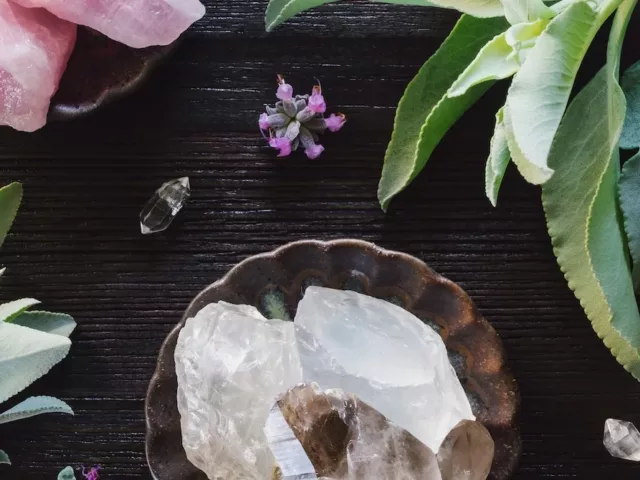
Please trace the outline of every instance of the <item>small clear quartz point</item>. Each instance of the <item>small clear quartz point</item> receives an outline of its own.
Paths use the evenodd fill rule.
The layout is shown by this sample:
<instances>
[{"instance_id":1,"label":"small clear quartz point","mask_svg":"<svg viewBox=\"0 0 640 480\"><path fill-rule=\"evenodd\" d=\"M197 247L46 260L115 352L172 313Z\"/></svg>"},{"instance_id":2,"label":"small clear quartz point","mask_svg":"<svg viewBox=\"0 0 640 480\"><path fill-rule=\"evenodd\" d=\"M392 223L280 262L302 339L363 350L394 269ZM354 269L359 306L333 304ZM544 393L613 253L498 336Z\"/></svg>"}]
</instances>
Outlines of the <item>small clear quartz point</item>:
<instances>
[{"instance_id":1,"label":"small clear quartz point","mask_svg":"<svg viewBox=\"0 0 640 480\"><path fill-rule=\"evenodd\" d=\"M603 443L608 452L614 457L634 461L640 461L640 433L633 423L614 419L607 419L605 423Z\"/></svg>"},{"instance_id":2,"label":"small clear quartz point","mask_svg":"<svg viewBox=\"0 0 640 480\"><path fill-rule=\"evenodd\" d=\"M174 179L163 184L155 193L140 213L140 225L142 234L150 234L166 230L189 198L191 191L188 177L181 177L183 178Z\"/></svg>"}]
</instances>

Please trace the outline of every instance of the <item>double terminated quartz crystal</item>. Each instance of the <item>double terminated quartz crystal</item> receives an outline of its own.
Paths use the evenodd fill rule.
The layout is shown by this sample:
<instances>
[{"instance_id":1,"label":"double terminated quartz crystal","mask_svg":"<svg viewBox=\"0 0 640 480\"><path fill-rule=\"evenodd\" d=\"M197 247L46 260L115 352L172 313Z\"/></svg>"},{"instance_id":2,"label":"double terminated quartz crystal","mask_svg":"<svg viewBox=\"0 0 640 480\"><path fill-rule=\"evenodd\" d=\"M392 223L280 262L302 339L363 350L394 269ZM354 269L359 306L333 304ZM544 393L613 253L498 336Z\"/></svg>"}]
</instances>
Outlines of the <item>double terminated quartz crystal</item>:
<instances>
[{"instance_id":1,"label":"double terminated quartz crystal","mask_svg":"<svg viewBox=\"0 0 640 480\"><path fill-rule=\"evenodd\" d=\"M266 320L253 307L232 305L221 302L207 306L187 322L180 334L175 354L183 443L188 459L214 480L270 480L278 464L285 479L325 478L314 456L321 453L332 461L341 458L352 465L347 477L335 472L336 480L407 479L440 480L440 472L434 469L433 452L464 448L465 442L447 440L449 434L461 421L474 419L469 403L448 359L446 349L439 335L406 310L383 301L355 293L309 286L299 306L295 321ZM443 476L444 480L478 480L485 476L450 473ZM398 472L426 469L435 472L430 476L394 474L398 465L403 465ZM296 413L311 409L326 420L319 422ZM389 472L387 476L362 474L363 469L375 466L376 472ZM301 436L303 429L294 419L312 422L311 428ZM408 463L407 456L416 451L423 452ZM490 465L493 452L484 451ZM468 466L475 464L464 455ZM307 403L298 401L302 395Z\"/></svg>"},{"instance_id":2,"label":"double terminated quartz crystal","mask_svg":"<svg viewBox=\"0 0 640 480\"><path fill-rule=\"evenodd\" d=\"M603 442L606 449L613 457L635 461L640 461L640 433L633 423L614 419L607 419L605 423L604 436Z\"/></svg>"},{"instance_id":3,"label":"double terminated quartz crystal","mask_svg":"<svg viewBox=\"0 0 640 480\"><path fill-rule=\"evenodd\" d=\"M187 201L190 196L190 186L188 177L181 178L172 180L163 184L145 206L140 214L140 226L142 234L150 234L166 230Z\"/></svg>"}]
</instances>

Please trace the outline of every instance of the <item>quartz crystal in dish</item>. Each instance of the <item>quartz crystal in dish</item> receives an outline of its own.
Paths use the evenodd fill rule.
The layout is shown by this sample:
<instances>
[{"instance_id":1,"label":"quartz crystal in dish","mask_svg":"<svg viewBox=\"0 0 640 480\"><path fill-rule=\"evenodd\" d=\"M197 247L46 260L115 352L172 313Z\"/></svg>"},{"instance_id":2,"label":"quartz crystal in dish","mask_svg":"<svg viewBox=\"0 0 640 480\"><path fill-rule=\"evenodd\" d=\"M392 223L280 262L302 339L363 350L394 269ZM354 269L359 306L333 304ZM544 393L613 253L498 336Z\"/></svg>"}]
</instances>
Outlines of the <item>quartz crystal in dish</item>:
<instances>
[{"instance_id":1,"label":"quartz crystal in dish","mask_svg":"<svg viewBox=\"0 0 640 480\"><path fill-rule=\"evenodd\" d=\"M167 45L175 41L187 28L204 15L205 9L199 0L39 0L12 0L26 7L42 7L60 18L79 25L84 25L100 32L112 39L134 48L140 48L156 45Z\"/></svg>"},{"instance_id":2,"label":"quartz crystal in dish","mask_svg":"<svg viewBox=\"0 0 640 480\"><path fill-rule=\"evenodd\" d=\"M376 410L355 396L337 389L321 391L316 384L296 386L284 394L276 403L271 411L265 432L272 449L278 451L282 437L272 426L273 422L282 424L281 417L286 422L299 446L297 454L305 457L314 470L307 472L291 470L291 465L304 464L304 459L297 458L290 449L290 455L276 455L280 472L276 478L291 480L318 478L329 480L442 480L436 456L429 448L404 429L392 423Z\"/></svg>"},{"instance_id":3,"label":"quartz crystal in dish","mask_svg":"<svg viewBox=\"0 0 640 480\"><path fill-rule=\"evenodd\" d=\"M309 286L299 304L295 319L297 339L305 382L316 382L322 389L339 388L353 394L376 409L391 421L407 430L436 452L446 435L462 420L474 420L470 404L449 360L444 342L437 333L408 311L391 303L354 292Z\"/></svg>"},{"instance_id":4,"label":"quartz crystal in dish","mask_svg":"<svg viewBox=\"0 0 640 480\"><path fill-rule=\"evenodd\" d=\"M233 305L223 302L204 307L194 318L188 319L180 333L175 352L176 371L178 379L178 407L181 417L182 440L188 459L212 479L234 480L239 479L270 480L276 461L268 446L263 429L273 402L276 397L301 381L301 373L292 322L266 320L254 307Z\"/></svg>"},{"instance_id":5,"label":"quartz crystal in dish","mask_svg":"<svg viewBox=\"0 0 640 480\"><path fill-rule=\"evenodd\" d=\"M29 9L7 0L0 0L0 125L8 125L18 130L31 132L41 128L45 124L51 98L57 89L76 40L76 26L58 18L43 9Z\"/></svg>"}]
</instances>

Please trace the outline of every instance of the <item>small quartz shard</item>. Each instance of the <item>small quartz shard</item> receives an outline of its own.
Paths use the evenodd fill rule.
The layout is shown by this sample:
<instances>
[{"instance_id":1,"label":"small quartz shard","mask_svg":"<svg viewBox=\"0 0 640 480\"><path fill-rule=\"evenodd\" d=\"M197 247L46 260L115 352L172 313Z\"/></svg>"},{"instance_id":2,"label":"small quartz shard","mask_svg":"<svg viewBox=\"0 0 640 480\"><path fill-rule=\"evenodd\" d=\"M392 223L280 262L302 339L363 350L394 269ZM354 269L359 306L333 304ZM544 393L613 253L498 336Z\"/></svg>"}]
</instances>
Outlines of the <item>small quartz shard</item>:
<instances>
[{"instance_id":1,"label":"small quartz shard","mask_svg":"<svg viewBox=\"0 0 640 480\"><path fill-rule=\"evenodd\" d=\"M296 334L305 383L316 382L322 389L337 388L352 393L400 427L404 428L434 451L438 450L445 437L462 419L474 420L469 401L449 361L446 348L440 336L409 312L391 303L354 292L309 286L299 304L295 320Z\"/></svg>"},{"instance_id":2,"label":"small quartz shard","mask_svg":"<svg viewBox=\"0 0 640 480\"><path fill-rule=\"evenodd\" d=\"M485 480L490 472L494 455L494 443L492 437L483 425L474 421L463 420L450 432L442 443L437 456L443 480Z\"/></svg>"},{"instance_id":3,"label":"small quartz shard","mask_svg":"<svg viewBox=\"0 0 640 480\"><path fill-rule=\"evenodd\" d=\"M640 433L633 423L615 419L607 419L605 423L603 443L610 455L617 458L634 461L640 461Z\"/></svg>"},{"instance_id":4,"label":"small quartz shard","mask_svg":"<svg viewBox=\"0 0 640 480\"><path fill-rule=\"evenodd\" d=\"M205 307L193 318L188 319L179 335L174 356L178 383L177 401L181 419L182 442L188 459L212 480L264 480L272 477L276 462L264 434L264 427L275 398L295 385L301 383L301 367L295 343L295 336L292 322L265 319L254 307L219 302Z\"/></svg>"},{"instance_id":5,"label":"small quartz shard","mask_svg":"<svg viewBox=\"0 0 640 480\"><path fill-rule=\"evenodd\" d=\"M188 177L182 177L165 183L158 189L143 209L140 215L140 225L142 234L150 234L160 232L166 230L183 207L190 196L190 185Z\"/></svg>"},{"instance_id":6,"label":"small quartz shard","mask_svg":"<svg viewBox=\"0 0 640 480\"><path fill-rule=\"evenodd\" d=\"M284 420L297 440L299 446L289 449L293 456L285 459L276 453L280 447L277 437L271 428L265 428L265 433L278 461L282 479L293 480L312 478L320 478L324 480L442 480L435 454L425 445L404 429L392 423L379 412L356 397L339 389L321 390L316 384L295 386L286 392L276 403L271 411L267 424ZM301 464L302 450L315 470L296 476L282 476L292 463Z\"/></svg>"}]
</instances>

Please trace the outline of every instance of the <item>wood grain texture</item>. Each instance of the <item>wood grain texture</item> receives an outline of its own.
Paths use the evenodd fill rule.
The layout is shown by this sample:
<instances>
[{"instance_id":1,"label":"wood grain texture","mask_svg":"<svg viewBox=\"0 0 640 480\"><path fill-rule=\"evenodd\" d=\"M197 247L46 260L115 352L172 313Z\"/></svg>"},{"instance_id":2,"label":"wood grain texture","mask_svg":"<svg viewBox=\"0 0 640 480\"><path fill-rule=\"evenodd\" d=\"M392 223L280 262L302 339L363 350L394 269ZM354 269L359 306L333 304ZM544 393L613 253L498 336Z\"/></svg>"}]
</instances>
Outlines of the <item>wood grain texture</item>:
<instances>
[{"instance_id":1,"label":"wood grain texture","mask_svg":"<svg viewBox=\"0 0 640 480\"><path fill-rule=\"evenodd\" d=\"M600 443L605 418L615 416L640 423L640 385L618 365L595 335L557 267L546 233L538 189L527 185L510 168L497 209L484 198L483 171L494 114L504 97L504 87L495 88L453 129L435 153L425 172L383 215L374 196L396 104L408 82L456 22L454 12L364 3L334 4L300 16L267 36L262 29L263 1L210 0L207 17L188 33L175 55L137 94L79 122L51 125L32 135L0 129L0 163L2 182L24 181L26 197L14 228L0 254L0 262L9 269L1 281L0 300L34 295L47 309L71 313L79 322L70 356L24 394L54 394L74 406L76 417L45 416L0 426L0 446L12 456L13 467L0 466L0 479L52 479L64 465L103 464L104 479L151 478L145 465L143 399L160 344L194 295L242 259L297 239L360 238L415 255L463 287L502 336L523 396L521 425L525 450L516 479L638 479L640 466L611 459ZM257 133L256 120L263 104L273 100L274 74L283 72L298 89L310 89L314 77L321 77L330 109L347 113L350 121L341 133L326 137L326 155L314 162L300 156L277 160ZM189 174L194 196L170 230L147 238L139 233L138 212L162 181ZM602 63L602 41L584 70L592 72ZM627 47L626 64L637 59L638 53ZM633 33L627 44L637 46L640 36ZM631 28L640 28L638 14Z\"/></svg>"}]
</instances>

